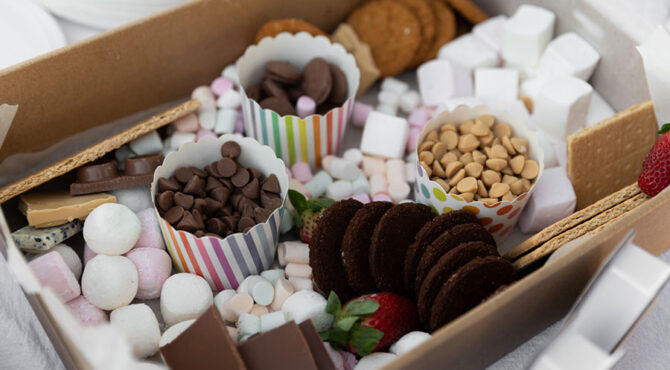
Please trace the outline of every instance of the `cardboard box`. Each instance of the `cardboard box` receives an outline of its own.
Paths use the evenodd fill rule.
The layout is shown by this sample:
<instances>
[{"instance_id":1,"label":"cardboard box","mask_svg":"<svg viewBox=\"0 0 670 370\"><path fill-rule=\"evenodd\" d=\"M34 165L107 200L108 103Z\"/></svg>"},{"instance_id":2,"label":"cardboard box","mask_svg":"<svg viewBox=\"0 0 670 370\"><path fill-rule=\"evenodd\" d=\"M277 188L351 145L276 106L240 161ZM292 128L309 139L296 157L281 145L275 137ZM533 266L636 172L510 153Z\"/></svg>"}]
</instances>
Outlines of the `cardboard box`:
<instances>
[{"instance_id":1,"label":"cardboard box","mask_svg":"<svg viewBox=\"0 0 670 370\"><path fill-rule=\"evenodd\" d=\"M88 130L95 133L89 140L104 138L119 127L107 124L131 115L187 96L194 86L208 83L250 43L257 28L268 19L286 17L304 18L327 30L332 30L359 1L353 0L329 1L296 0L289 3L265 0L230 1L200 0L191 2L0 72L0 103L19 104L19 109L0 151L0 163L11 156L43 151L65 140L72 140ZM532 272L508 289L436 332L431 340L394 361L388 368L432 369L437 368L475 369L485 367L566 314L568 310L598 266L630 229L637 231L635 243L656 254L666 249L670 231L663 223L670 215L670 191L667 190L612 223L605 229L550 265ZM639 59L633 47L638 41L591 6L582 2L571 4L545 0L531 1L557 12L559 32L574 30L593 44L603 57L592 81L596 88L618 111L647 99L647 92ZM38 317L68 368L91 368L82 353L83 347L77 339L78 331L64 307L51 292L40 287L11 239L10 226L17 226L15 204L11 201L4 204L0 225L5 245L1 247L13 272L22 285ZM511 14L522 1L482 0L481 5L492 14L500 13ZM29 174L40 168L21 168Z\"/></svg>"}]
</instances>

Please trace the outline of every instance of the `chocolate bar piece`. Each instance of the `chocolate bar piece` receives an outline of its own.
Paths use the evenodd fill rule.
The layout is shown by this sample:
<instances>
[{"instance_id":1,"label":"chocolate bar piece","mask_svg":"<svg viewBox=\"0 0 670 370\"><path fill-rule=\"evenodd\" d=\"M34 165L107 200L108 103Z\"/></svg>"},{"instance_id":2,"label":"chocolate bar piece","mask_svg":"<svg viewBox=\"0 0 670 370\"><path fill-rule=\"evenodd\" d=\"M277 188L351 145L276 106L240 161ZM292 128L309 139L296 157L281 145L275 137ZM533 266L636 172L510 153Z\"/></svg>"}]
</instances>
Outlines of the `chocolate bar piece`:
<instances>
[{"instance_id":1,"label":"chocolate bar piece","mask_svg":"<svg viewBox=\"0 0 670 370\"><path fill-rule=\"evenodd\" d=\"M24 251L31 253L41 253L62 242L73 236L81 231L83 226L83 222L77 219L66 224L54 227L40 229L29 226L24 227L12 233L12 236L17 246Z\"/></svg>"},{"instance_id":2,"label":"chocolate bar piece","mask_svg":"<svg viewBox=\"0 0 670 370\"><path fill-rule=\"evenodd\" d=\"M315 360L311 353L310 348L298 325L293 320L280 327L259 335L255 336L244 342L238 344L238 349L248 369L253 370L262 370L266 369L281 370L317 370L318 368Z\"/></svg>"},{"instance_id":3,"label":"chocolate bar piece","mask_svg":"<svg viewBox=\"0 0 670 370\"><path fill-rule=\"evenodd\" d=\"M116 203L116 198L112 195L103 193L78 196L73 196L64 191L55 192L35 193L25 194L20 197L19 209L27 218L29 225L38 228L43 228L56 226L66 224L76 219L84 220L91 211L100 205L106 203Z\"/></svg>"},{"instance_id":4,"label":"chocolate bar piece","mask_svg":"<svg viewBox=\"0 0 670 370\"><path fill-rule=\"evenodd\" d=\"M317 366L321 370L335 370L337 369L324 345L324 344L319 335L311 320L306 320L299 324L299 327L304 337L307 342Z\"/></svg>"},{"instance_id":5,"label":"chocolate bar piece","mask_svg":"<svg viewBox=\"0 0 670 370\"><path fill-rule=\"evenodd\" d=\"M76 173L76 182L70 185L70 194L75 195L97 193L106 191L150 185L153 179L154 170L162 163L163 158L162 154L149 154L126 159L125 164L125 172L122 176L115 161L111 161L103 164L84 166L79 168Z\"/></svg>"},{"instance_id":6,"label":"chocolate bar piece","mask_svg":"<svg viewBox=\"0 0 670 370\"><path fill-rule=\"evenodd\" d=\"M174 340L159 349L167 366L172 370L191 369L205 370L209 369L230 370L246 369L245 365L233 342L223 321L215 306L212 306L204 313L185 331ZM260 351L256 356L264 357Z\"/></svg>"}]
</instances>

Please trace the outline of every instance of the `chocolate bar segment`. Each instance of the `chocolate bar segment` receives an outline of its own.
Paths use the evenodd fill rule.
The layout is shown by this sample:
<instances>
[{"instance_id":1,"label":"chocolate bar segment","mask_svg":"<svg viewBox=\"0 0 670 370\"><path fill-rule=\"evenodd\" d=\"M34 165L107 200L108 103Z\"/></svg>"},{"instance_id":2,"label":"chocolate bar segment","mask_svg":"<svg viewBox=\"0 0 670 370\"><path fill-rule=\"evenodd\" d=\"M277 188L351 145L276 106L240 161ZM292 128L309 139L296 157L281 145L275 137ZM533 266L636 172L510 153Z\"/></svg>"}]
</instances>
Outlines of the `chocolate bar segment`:
<instances>
[{"instance_id":1,"label":"chocolate bar segment","mask_svg":"<svg viewBox=\"0 0 670 370\"><path fill-rule=\"evenodd\" d=\"M149 154L126 159L125 164L126 171L122 176L115 161L111 161L103 164L84 166L78 169L76 175L76 182L70 185L70 195L76 195L89 194L134 187L150 185L153 179L154 170L162 163L163 158L162 154Z\"/></svg>"},{"instance_id":2,"label":"chocolate bar segment","mask_svg":"<svg viewBox=\"0 0 670 370\"><path fill-rule=\"evenodd\" d=\"M318 368L321 370L337 370L325 346L311 320L306 320L299 324L299 327L304 337L307 342Z\"/></svg>"},{"instance_id":3,"label":"chocolate bar segment","mask_svg":"<svg viewBox=\"0 0 670 370\"><path fill-rule=\"evenodd\" d=\"M246 365L249 370L263 370L267 369L280 370L317 370L318 368L314 358L311 353L310 348L298 325L293 320L277 328L260 335L255 336L244 342L238 344L238 349Z\"/></svg>"}]
</instances>

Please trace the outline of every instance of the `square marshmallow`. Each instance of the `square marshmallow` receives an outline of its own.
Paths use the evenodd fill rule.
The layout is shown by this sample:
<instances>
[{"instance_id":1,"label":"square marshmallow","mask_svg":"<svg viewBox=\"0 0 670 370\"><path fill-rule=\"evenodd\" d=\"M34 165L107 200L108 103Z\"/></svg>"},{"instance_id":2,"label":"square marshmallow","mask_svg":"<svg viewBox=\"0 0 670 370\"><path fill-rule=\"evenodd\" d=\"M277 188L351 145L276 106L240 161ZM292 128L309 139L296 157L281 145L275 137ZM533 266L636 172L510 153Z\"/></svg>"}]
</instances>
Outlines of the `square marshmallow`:
<instances>
[{"instance_id":1,"label":"square marshmallow","mask_svg":"<svg viewBox=\"0 0 670 370\"><path fill-rule=\"evenodd\" d=\"M451 111L455 109L461 105L465 105L472 108L479 105L483 105L484 103L483 101L473 96L468 96L466 97L460 97L456 98L448 99L441 103L436 109L433 115L435 117L444 111Z\"/></svg>"},{"instance_id":2,"label":"square marshmallow","mask_svg":"<svg viewBox=\"0 0 670 370\"><path fill-rule=\"evenodd\" d=\"M438 53L438 58L448 60L470 69L489 67L496 67L499 62L498 52L493 48L483 41L471 34L465 34L442 46Z\"/></svg>"},{"instance_id":3,"label":"square marshmallow","mask_svg":"<svg viewBox=\"0 0 670 370\"><path fill-rule=\"evenodd\" d=\"M572 32L561 35L549 43L539 62L538 73L545 77L552 77L564 75L570 75L584 80L588 80L592 74L600 58L598 52L587 42L583 38Z\"/></svg>"},{"instance_id":4,"label":"square marshmallow","mask_svg":"<svg viewBox=\"0 0 670 370\"><path fill-rule=\"evenodd\" d=\"M572 185L567 175L565 168L561 167L553 167L555 168L545 169L540 177L534 187L533 193L519 219L519 227L523 233L535 233L572 214L576 205L576 196Z\"/></svg>"},{"instance_id":5,"label":"square marshmallow","mask_svg":"<svg viewBox=\"0 0 670 370\"><path fill-rule=\"evenodd\" d=\"M511 101L518 99L519 79L519 73L516 69L500 68L480 68L475 70L475 97L484 100Z\"/></svg>"},{"instance_id":6,"label":"square marshmallow","mask_svg":"<svg viewBox=\"0 0 670 370\"><path fill-rule=\"evenodd\" d=\"M590 104L588 109L586 127L591 126L596 124L607 118L611 117L616 113L612 107L602 98L602 96L593 90Z\"/></svg>"},{"instance_id":7,"label":"square marshmallow","mask_svg":"<svg viewBox=\"0 0 670 370\"><path fill-rule=\"evenodd\" d=\"M406 119L401 118L374 111L368 115L362 135L360 150L365 154L389 158L402 158L404 154L409 132L409 126Z\"/></svg>"},{"instance_id":8,"label":"square marshmallow","mask_svg":"<svg viewBox=\"0 0 670 370\"><path fill-rule=\"evenodd\" d=\"M437 59L422 64L417 70L417 75L420 94L423 104L427 106L436 106L449 98L472 95L472 77L469 69L458 64L445 60Z\"/></svg>"},{"instance_id":9,"label":"square marshmallow","mask_svg":"<svg viewBox=\"0 0 670 370\"><path fill-rule=\"evenodd\" d=\"M508 18L504 15L498 15L478 24L474 25L472 30L472 34L492 48L498 53L502 49L505 24Z\"/></svg>"},{"instance_id":10,"label":"square marshmallow","mask_svg":"<svg viewBox=\"0 0 670 370\"><path fill-rule=\"evenodd\" d=\"M547 45L553 36L555 20L555 15L550 11L540 7L532 5L522 5L517 10L513 16L505 23L503 40L502 57L509 65L531 68L535 67Z\"/></svg>"},{"instance_id":11,"label":"square marshmallow","mask_svg":"<svg viewBox=\"0 0 670 370\"><path fill-rule=\"evenodd\" d=\"M538 92L534 102L534 110L532 116L533 122L555 140L562 141L569 135L585 127L587 115L593 89L586 81L570 76L564 76L545 81Z\"/></svg>"}]
</instances>

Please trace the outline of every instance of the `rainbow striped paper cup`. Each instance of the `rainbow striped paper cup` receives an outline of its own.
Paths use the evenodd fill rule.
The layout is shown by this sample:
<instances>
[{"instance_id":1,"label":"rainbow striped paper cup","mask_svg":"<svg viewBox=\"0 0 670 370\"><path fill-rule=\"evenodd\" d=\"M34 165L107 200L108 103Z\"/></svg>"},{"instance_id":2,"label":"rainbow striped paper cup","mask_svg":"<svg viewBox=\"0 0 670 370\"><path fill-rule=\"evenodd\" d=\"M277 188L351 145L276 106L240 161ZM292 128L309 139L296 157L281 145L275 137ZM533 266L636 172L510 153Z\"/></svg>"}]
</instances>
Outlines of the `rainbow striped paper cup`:
<instances>
[{"instance_id":1,"label":"rainbow striped paper cup","mask_svg":"<svg viewBox=\"0 0 670 370\"><path fill-rule=\"evenodd\" d=\"M353 56L346 51L341 45L330 42L326 37L320 36L315 37L305 32L296 34L282 33L273 38L268 37L261 40L258 44L249 46L238 62L238 71L246 133L274 150L275 154L289 166L300 161L309 163L314 168L320 167L322 158L339 152L347 125L352 112L354 100L359 83L360 74ZM247 97L245 89L259 82L265 70L265 65L268 61L277 60L287 61L302 71L309 61L316 57L322 57L327 61L340 67L346 76L348 87L347 99L343 105L332 109L324 115L315 114L304 118L292 115L282 116L271 110L261 108L259 103Z\"/></svg>"},{"instance_id":2,"label":"rainbow striped paper cup","mask_svg":"<svg viewBox=\"0 0 670 370\"><path fill-rule=\"evenodd\" d=\"M176 152L168 154L162 165L155 170L151 193L162 234L175 266L181 272L193 273L201 276L208 281L213 290L236 289L246 276L259 274L273 263L279 237L280 211L283 206L273 211L266 222L257 224L245 233L236 233L224 238L206 236L199 238L191 233L174 228L158 214L155 204L156 187L159 178L172 176L178 168L188 166L201 168L221 158L220 148L226 141L235 141L243 148L238 161L242 166L255 168L265 175L275 174L279 181L282 197L285 201L288 188L288 180L284 164L269 147L260 144L252 138L243 138L228 134L218 138L206 137L198 141L185 144Z\"/></svg>"}]
</instances>

